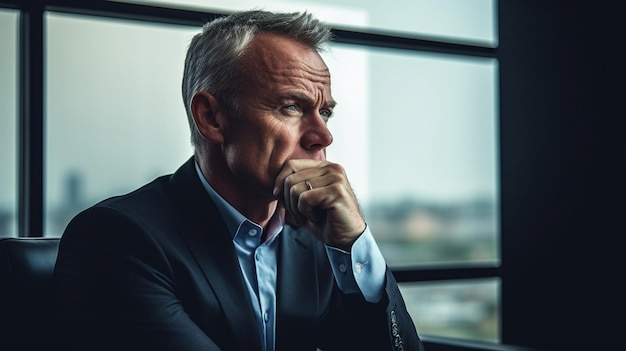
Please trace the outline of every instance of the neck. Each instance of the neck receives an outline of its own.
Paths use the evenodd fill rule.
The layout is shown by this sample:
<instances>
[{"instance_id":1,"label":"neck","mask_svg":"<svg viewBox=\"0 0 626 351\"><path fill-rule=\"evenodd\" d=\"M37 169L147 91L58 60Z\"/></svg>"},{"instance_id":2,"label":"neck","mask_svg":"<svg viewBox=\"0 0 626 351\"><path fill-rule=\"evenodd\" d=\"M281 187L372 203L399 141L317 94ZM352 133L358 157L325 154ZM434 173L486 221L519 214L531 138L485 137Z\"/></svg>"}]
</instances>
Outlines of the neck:
<instances>
[{"instance_id":1,"label":"neck","mask_svg":"<svg viewBox=\"0 0 626 351\"><path fill-rule=\"evenodd\" d=\"M203 161L207 158L203 158L198 155L196 159L205 178L214 190L233 207L248 219L264 228L266 228L271 218L277 209L278 201L272 195L268 196L264 194L258 189L248 183L239 181L239 179L230 173L224 162L217 160Z\"/></svg>"}]
</instances>

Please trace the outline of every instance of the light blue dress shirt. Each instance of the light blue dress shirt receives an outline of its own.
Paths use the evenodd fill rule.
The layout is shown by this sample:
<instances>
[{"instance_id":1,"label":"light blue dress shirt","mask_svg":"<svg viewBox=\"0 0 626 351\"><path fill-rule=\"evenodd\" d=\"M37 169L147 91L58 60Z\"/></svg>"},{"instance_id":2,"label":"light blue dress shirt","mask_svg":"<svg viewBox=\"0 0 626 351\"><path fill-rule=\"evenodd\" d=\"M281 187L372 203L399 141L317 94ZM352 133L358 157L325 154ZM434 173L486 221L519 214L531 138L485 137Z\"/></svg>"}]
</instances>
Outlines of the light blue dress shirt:
<instances>
[{"instance_id":1,"label":"light blue dress shirt","mask_svg":"<svg viewBox=\"0 0 626 351\"><path fill-rule=\"evenodd\" d=\"M269 239L263 242L263 228L249 220L222 198L209 184L196 163L196 170L203 185L218 209L233 237L233 241L239 263L252 303L255 308L255 314L259 328L260 338L263 342L262 351L275 351L276 275L279 235L290 235L290 231L307 230L303 228L294 228L289 225L284 225L277 211L271 219L267 227ZM370 231L368 227L354 243L350 253L327 245L326 250L337 283L342 293L362 293L366 301L374 303L379 302L383 295L386 265L383 257Z\"/></svg>"}]
</instances>

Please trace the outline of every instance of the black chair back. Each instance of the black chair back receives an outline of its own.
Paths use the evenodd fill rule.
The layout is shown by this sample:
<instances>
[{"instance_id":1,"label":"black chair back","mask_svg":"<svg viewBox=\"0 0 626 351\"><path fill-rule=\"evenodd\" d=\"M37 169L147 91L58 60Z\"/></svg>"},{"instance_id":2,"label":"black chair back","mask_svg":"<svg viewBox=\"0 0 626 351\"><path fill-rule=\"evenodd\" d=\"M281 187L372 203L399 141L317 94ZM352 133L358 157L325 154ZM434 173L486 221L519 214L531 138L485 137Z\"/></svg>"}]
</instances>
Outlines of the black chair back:
<instances>
[{"instance_id":1,"label":"black chair back","mask_svg":"<svg viewBox=\"0 0 626 351\"><path fill-rule=\"evenodd\" d=\"M57 308L54 288L52 284L52 278L59 245L60 238L1 238L0 243L0 350L22 349L19 345L54 345L57 334L56 316Z\"/></svg>"}]
</instances>

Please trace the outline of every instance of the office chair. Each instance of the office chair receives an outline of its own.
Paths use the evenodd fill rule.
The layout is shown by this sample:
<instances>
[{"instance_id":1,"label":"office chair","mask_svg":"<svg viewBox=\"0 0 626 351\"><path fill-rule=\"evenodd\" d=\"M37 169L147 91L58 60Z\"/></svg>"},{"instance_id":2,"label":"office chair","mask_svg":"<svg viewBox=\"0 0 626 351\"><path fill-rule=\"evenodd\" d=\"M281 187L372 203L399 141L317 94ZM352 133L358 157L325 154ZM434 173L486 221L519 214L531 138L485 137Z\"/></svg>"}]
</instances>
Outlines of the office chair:
<instances>
[{"instance_id":1,"label":"office chair","mask_svg":"<svg viewBox=\"0 0 626 351\"><path fill-rule=\"evenodd\" d=\"M53 272L59 247L60 238L0 238L0 350L20 349L25 345L55 345L56 331L56 301L52 281Z\"/></svg>"}]
</instances>

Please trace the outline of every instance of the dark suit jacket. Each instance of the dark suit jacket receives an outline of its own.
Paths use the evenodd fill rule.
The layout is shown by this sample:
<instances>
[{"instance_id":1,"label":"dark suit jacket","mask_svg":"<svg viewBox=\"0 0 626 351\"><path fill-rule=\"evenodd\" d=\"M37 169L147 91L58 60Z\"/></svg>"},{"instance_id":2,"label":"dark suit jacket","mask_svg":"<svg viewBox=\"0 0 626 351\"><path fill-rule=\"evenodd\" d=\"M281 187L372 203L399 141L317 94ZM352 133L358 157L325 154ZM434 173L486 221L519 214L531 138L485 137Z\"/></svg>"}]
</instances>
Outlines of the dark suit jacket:
<instances>
[{"instance_id":1,"label":"dark suit jacket","mask_svg":"<svg viewBox=\"0 0 626 351\"><path fill-rule=\"evenodd\" d=\"M197 176L192 158L173 175L161 177L129 194L108 199L86 210L75 217L64 232L55 269L55 278L61 302L64 340L82 349L201 350L226 350L251 351L259 349L260 338L249 296L244 283L232 242L232 237ZM387 271L385 296L379 304L368 303L359 295L344 295L337 287L323 244L309 235L280 236L277 288L276 351L320 350L421 350L422 346L393 276Z\"/></svg>"}]
</instances>

